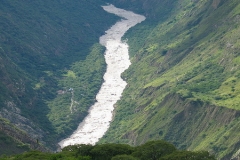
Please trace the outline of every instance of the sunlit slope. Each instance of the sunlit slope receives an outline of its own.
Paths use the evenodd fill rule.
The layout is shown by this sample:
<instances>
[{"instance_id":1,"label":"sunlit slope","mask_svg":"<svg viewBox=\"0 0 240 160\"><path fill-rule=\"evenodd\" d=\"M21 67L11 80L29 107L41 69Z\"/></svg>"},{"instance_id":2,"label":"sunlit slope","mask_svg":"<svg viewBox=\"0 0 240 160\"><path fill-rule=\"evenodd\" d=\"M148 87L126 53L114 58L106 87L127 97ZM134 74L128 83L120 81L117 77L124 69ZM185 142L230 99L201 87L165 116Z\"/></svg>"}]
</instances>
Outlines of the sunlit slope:
<instances>
[{"instance_id":1,"label":"sunlit slope","mask_svg":"<svg viewBox=\"0 0 240 160\"><path fill-rule=\"evenodd\" d=\"M165 139L171 141L180 148L184 148L195 150L207 149L212 152L216 153L218 157L231 156L232 153L239 149L239 129L240 91L239 50L240 44L239 38L240 36L240 4L237 0L191 1L186 0L184 1L177 1L170 10L166 10L167 19L163 19L161 15L150 13L146 8L144 12L148 17L147 21L129 32L127 36L130 46L132 66L122 75L128 81L128 86L123 95L122 100L118 102L114 119L111 128L102 141L124 142L134 144L139 144L151 139ZM153 10L158 8L158 6L167 2L159 0L158 5L154 5ZM152 16L159 17L159 24L152 20ZM124 6L128 7L126 1ZM150 4L155 1L149 1Z\"/></svg>"}]
</instances>

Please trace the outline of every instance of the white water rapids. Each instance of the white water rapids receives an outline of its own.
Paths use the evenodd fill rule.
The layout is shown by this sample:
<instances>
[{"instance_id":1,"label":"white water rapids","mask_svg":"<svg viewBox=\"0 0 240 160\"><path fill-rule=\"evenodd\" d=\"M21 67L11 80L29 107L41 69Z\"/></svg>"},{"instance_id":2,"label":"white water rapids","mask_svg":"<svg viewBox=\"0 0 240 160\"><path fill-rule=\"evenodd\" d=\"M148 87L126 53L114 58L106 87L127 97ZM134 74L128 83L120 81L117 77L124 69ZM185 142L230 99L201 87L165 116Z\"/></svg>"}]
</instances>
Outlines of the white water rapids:
<instances>
[{"instance_id":1,"label":"white water rapids","mask_svg":"<svg viewBox=\"0 0 240 160\"><path fill-rule=\"evenodd\" d=\"M107 64L107 68L106 72L104 76L104 82L101 87L96 97L97 102L89 108L89 114L85 118L79 125L76 131L68 138L67 138L58 143L62 148L69 145L80 144L90 144L94 145L105 133L108 129L111 121L114 108L114 104L119 100L123 91L127 84L120 76L131 64L129 59L128 50L128 46L126 42L121 41L122 37L128 29L145 20L144 16L136 14L132 12L117 8L111 4L107 6L103 6L104 10L124 18L111 27L110 29L106 31L106 34L100 37L100 43L106 47L105 56L105 60Z\"/></svg>"}]
</instances>

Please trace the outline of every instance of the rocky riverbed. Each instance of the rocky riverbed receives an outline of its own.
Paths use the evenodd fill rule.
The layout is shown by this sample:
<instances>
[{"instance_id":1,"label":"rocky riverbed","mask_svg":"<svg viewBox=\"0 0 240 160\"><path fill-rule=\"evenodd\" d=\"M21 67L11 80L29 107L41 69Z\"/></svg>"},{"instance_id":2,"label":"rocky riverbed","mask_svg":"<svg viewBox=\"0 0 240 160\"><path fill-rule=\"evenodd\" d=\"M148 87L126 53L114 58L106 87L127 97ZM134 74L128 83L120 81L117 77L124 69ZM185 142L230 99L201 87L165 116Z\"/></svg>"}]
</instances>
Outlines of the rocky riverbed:
<instances>
[{"instance_id":1,"label":"rocky riverbed","mask_svg":"<svg viewBox=\"0 0 240 160\"><path fill-rule=\"evenodd\" d=\"M89 113L85 119L79 125L77 129L69 138L62 140L59 144L62 148L69 145L78 144L95 144L105 133L109 127L111 121L114 108L114 104L120 99L123 91L127 84L121 77L121 73L122 73L131 65L129 58L128 49L128 45L126 41L122 41L121 39L128 29L145 20L144 16L136 14L132 12L117 8L111 4L107 6L103 6L104 10L110 13L115 14L123 18L122 20L113 25L110 29L106 31L106 34L100 37L100 43L106 47L105 55L105 59L107 64L107 68L106 72L104 76L104 81L99 92L96 97L97 102L89 109Z\"/></svg>"}]
</instances>

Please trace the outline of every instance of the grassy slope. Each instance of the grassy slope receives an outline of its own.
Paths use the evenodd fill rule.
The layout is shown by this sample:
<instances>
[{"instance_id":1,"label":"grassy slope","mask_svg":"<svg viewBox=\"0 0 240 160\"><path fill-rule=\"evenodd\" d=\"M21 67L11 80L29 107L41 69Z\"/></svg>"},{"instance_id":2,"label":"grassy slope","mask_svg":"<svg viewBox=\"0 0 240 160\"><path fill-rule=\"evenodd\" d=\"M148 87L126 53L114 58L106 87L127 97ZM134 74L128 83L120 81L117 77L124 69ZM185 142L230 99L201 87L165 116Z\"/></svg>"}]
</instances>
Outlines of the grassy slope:
<instances>
[{"instance_id":1,"label":"grassy slope","mask_svg":"<svg viewBox=\"0 0 240 160\"><path fill-rule=\"evenodd\" d=\"M123 142L134 144L139 144L144 142L149 139L166 139L174 143L179 147L195 150L207 149L215 153L220 157L229 156L240 147L238 138L239 128L238 129L239 113L235 110L240 110L239 103L240 89L239 80L240 76L239 67L239 49L240 45L239 40L239 23L240 5L237 0L207 1L179 1L175 3L175 9L165 11L171 11L168 17L162 19L158 12L154 15L146 9L147 2L143 0L144 8L149 19L128 33L127 37L129 40L132 65L123 75L128 81L128 88L124 91L122 100L118 102L115 118L110 128L102 142L106 141ZM160 17L158 23L151 21L153 17ZM162 1L158 1L160 5L168 2ZM157 4L153 10L158 10ZM155 1L148 1L149 5ZM122 0L120 5L125 6ZM180 121L179 117L184 117ZM188 112L191 107L192 111ZM211 117L207 115L211 113ZM209 125L213 127L205 127Z\"/></svg>"},{"instance_id":2,"label":"grassy slope","mask_svg":"<svg viewBox=\"0 0 240 160\"><path fill-rule=\"evenodd\" d=\"M114 16L106 13L100 6L104 2L91 0L87 1L83 0L70 2L65 0L60 1L17 1L5 0L1 2L0 11L0 91L0 116L8 119L36 139L47 142L48 146L54 147L57 141L71 132L76 128L78 123L85 115L87 109L95 100L94 96L97 92L102 82L102 76L105 70L105 64L103 56L104 49L98 44L98 39L110 25L116 22L117 18ZM76 103L74 106L74 112L70 113L71 94L67 93L62 95L56 92L60 90L67 91L71 86L74 90L74 100Z\"/></svg>"}]
</instances>

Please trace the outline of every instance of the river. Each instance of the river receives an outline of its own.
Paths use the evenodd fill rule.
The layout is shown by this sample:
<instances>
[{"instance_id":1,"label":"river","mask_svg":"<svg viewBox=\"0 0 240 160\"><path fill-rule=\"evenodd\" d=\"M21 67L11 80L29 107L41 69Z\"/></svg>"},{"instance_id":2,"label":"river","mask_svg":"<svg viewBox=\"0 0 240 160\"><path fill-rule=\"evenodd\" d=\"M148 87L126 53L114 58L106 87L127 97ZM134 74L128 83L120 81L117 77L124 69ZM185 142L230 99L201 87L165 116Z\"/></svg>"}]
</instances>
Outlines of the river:
<instances>
[{"instance_id":1,"label":"river","mask_svg":"<svg viewBox=\"0 0 240 160\"><path fill-rule=\"evenodd\" d=\"M89 108L89 113L85 118L79 125L76 131L68 138L67 138L58 143L62 148L69 145L80 144L90 144L94 145L105 133L108 129L112 120L112 116L114 108L114 104L120 99L123 91L127 84L121 77L121 74L129 67L131 63L129 59L128 49L128 45L126 41L122 41L121 39L128 29L145 20L144 16L136 14L132 12L117 8L111 4L107 6L102 6L104 10L110 13L114 14L123 18L122 20L113 25L110 29L106 31L106 34L100 37L100 44L106 47L105 56L105 60L107 64L106 72L104 75L104 81L96 97L96 103Z\"/></svg>"}]
</instances>

